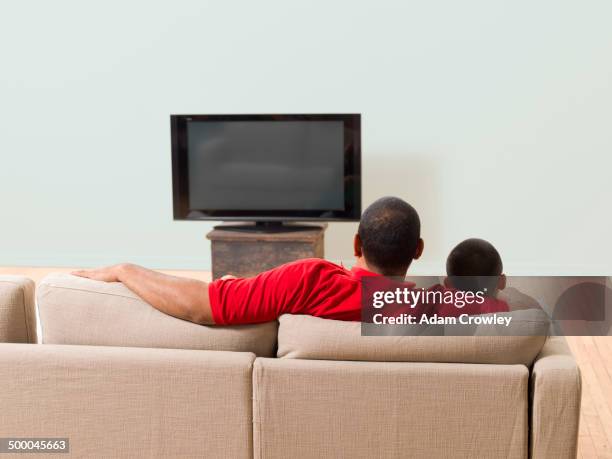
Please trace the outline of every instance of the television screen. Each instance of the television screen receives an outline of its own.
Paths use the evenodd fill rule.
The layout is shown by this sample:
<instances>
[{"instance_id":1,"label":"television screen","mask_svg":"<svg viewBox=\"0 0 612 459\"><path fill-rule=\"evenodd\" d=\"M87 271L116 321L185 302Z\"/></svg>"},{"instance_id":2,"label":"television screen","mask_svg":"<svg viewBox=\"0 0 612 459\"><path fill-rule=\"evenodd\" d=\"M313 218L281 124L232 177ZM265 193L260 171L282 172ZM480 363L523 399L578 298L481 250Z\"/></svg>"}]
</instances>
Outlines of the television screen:
<instances>
[{"instance_id":1,"label":"television screen","mask_svg":"<svg viewBox=\"0 0 612 459\"><path fill-rule=\"evenodd\" d=\"M360 115L173 115L171 119L173 155L174 219L259 220L358 220L360 212Z\"/></svg>"}]
</instances>

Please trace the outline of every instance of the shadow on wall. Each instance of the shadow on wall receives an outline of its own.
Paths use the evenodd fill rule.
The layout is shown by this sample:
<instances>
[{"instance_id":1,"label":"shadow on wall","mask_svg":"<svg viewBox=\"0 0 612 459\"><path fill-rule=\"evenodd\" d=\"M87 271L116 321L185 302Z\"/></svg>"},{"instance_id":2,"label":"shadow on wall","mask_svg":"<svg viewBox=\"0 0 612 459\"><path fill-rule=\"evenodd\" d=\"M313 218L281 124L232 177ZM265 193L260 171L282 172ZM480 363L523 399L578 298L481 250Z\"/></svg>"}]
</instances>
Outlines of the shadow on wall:
<instances>
[{"instance_id":1,"label":"shadow on wall","mask_svg":"<svg viewBox=\"0 0 612 459\"><path fill-rule=\"evenodd\" d=\"M363 210L375 200L383 196L396 196L405 200L415 207L421 218L421 226L422 236L425 241L425 251L421 259L413 265L414 271L428 274L442 272L446 255L443 251L442 242L443 215L441 215L441 198L435 159L419 154L405 153L396 155L386 154L371 155L363 158L362 171L362 185L363 189L362 204ZM331 223L326 233L325 252L327 260L353 265L352 241L358 227L358 223Z\"/></svg>"}]
</instances>

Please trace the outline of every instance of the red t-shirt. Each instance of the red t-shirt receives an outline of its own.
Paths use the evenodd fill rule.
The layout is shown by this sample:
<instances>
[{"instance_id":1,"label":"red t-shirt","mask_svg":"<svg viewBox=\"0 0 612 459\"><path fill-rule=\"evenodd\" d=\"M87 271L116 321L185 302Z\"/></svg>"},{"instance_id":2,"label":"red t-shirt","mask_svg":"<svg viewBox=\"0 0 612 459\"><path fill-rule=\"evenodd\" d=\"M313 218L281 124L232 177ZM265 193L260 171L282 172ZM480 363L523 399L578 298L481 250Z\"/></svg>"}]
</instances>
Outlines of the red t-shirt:
<instances>
[{"instance_id":1,"label":"red t-shirt","mask_svg":"<svg viewBox=\"0 0 612 459\"><path fill-rule=\"evenodd\" d=\"M361 321L361 277L375 274L363 269L355 267L351 270L322 259L305 259L283 265L250 278L216 280L209 285L209 296L212 313L215 324L223 325L257 323L273 321L283 314L303 314L332 319L350 321Z\"/></svg>"},{"instance_id":2,"label":"red t-shirt","mask_svg":"<svg viewBox=\"0 0 612 459\"><path fill-rule=\"evenodd\" d=\"M367 270L355 267L351 270L322 259L305 259L283 265L250 278L243 278L223 280L219 279L209 284L209 292L210 304L214 322L219 325L231 325L257 323L273 321L284 314L302 314L331 319L350 321L361 321L361 302L362 284L361 279L365 276L380 276ZM400 307L391 311L388 309L390 315L403 312L410 312L414 314L435 312L442 316L454 316L462 313L477 314L508 311L507 303L488 297L484 305L459 309L451 305L433 307L418 304L416 309ZM431 289L445 289L440 286L435 286ZM415 284L406 283L411 289Z\"/></svg>"}]
</instances>

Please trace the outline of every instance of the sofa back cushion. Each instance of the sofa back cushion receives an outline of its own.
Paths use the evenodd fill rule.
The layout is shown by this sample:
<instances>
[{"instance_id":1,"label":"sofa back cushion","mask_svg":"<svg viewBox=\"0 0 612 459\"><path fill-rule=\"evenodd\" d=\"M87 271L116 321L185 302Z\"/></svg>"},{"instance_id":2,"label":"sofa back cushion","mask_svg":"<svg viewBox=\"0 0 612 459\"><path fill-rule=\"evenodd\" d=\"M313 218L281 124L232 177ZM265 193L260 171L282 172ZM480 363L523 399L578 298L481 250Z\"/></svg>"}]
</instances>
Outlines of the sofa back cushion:
<instances>
[{"instance_id":1,"label":"sofa back cushion","mask_svg":"<svg viewBox=\"0 0 612 459\"><path fill-rule=\"evenodd\" d=\"M203 326L172 317L155 309L120 283L106 283L64 274L52 274L41 281L37 290L37 300L41 325L43 344L72 344L187 349L251 352L258 356L273 356L276 350L277 322L242 326Z\"/></svg>"},{"instance_id":2,"label":"sofa back cushion","mask_svg":"<svg viewBox=\"0 0 612 459\"><path fill-rule=\"evenodd\" d=\"M493 364L517 364L530 365L538 354L545 342L548 323L544 320L535 325L533 320L525 320L528 330L540 329L540 334L534 335L527 333L523 336L486 336L491 333L475 331L475 336L361 336L361 323L331 320L301 315L285 315L280 318L277 357L293 359L422 362Z\"/></svg>"}]
</instances>

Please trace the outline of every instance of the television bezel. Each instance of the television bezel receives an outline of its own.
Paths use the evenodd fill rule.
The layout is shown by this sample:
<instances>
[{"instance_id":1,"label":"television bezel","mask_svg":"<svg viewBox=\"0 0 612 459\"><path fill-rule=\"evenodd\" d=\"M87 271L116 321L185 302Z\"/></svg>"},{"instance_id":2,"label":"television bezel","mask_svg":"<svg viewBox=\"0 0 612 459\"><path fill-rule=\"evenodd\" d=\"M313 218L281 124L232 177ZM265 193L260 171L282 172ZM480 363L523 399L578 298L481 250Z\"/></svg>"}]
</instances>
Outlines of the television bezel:
<instances>
[{"instance_id":1,"label":"television bezel","mask_svg":"<svg viewBox=\"0 0 612 459\"><path fill-rule=\"evenodd\" d=\"M172 170L173 204L173 220L197 220L274 222L291 221L358 221L361 214L361 114L233 114L229 115L217 114L180 115L174 113L171 117ZM318 210L238 210L216 209L189 209L187 155L187 125L188 121L342 121L344 128L344 188L345 210L322 209Z\"/></svg>"}]
</instances>

